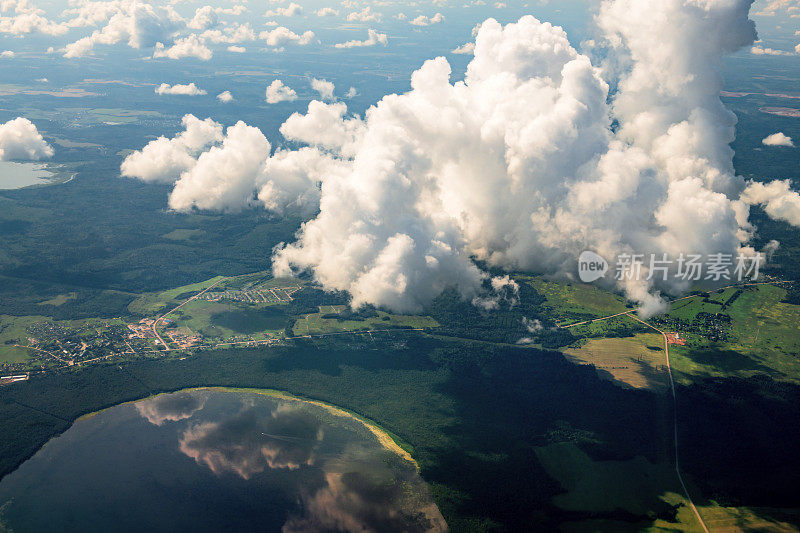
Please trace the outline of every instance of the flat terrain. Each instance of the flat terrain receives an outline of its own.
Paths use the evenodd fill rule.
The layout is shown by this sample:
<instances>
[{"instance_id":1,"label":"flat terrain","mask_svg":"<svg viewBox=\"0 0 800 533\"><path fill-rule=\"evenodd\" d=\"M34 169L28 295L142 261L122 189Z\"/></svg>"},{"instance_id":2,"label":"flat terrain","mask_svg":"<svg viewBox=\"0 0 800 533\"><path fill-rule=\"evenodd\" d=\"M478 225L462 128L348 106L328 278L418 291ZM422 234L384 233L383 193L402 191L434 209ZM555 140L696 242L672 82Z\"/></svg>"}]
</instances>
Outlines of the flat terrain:
<instances>
[{"instance_id":1,"label":"flat terrain","mask_svg":"<svg viewBox=\"0 0 800 533\"><path fill-rule=\"evenodd\" d=\"M614 381L635 388L643 388L663 392L669 387L664 364L663 338L658 333L640 333L632 337L618 338L591 338L579 348L569 348L563 351L575 363L592 364L597 368L601 376L605 376Z\"/></svg>"}]
</instances>

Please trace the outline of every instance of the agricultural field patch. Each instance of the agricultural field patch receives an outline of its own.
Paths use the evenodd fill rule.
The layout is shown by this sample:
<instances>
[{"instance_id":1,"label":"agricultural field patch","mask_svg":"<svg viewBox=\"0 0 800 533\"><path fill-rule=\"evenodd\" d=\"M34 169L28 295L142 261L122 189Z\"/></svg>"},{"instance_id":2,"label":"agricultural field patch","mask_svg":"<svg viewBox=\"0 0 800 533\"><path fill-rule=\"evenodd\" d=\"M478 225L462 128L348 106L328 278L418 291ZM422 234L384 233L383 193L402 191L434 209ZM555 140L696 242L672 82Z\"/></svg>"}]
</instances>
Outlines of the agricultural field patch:
<instances>
[{"instance_id":1,"label":"agricultural field patch","mask_svg":"<svg viewBox=\"0 0 800 533\"><path fill-rule=\"evenodd\" d=\"M662 335L655 333L640 333L631 337L590 339L580 347L563 350L568 359L577 363L594 365L600 376L627 387L648 389L656 391L665 391L669 385L665 367L665 358Z\"/></svg>"}]
</instances>

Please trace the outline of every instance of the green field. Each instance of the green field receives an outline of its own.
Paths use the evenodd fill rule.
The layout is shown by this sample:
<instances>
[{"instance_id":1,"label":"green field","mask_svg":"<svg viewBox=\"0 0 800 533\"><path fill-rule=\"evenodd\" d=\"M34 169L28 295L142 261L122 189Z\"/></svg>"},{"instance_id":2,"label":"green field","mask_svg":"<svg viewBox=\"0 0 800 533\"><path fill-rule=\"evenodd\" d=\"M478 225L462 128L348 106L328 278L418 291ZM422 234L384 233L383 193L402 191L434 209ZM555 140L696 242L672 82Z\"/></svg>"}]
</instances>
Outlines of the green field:
<instances>
[{"instance_id":1,"label":"green field","mask_svg":"<svg viewBox=\"0 0 800 533\"><path fill-rule=\"evenodd\" d=\"M353 320L333 318L322 318L345 306L323 306L320 313L310 314L297 320L294 325L293 330L294 335L298 336L312 334L320 334L353 331L377 330L402 327L403 328L433 328L439 325L435 320L429 317L412 315L396 315L378 311L377 316L366 318L362 320Z\"/></svg>"},{"instance_id":2,"label":"green field","mask_svg":"<svg viewBox=\"0 0 800 533\"><path fill-rule=\"evenodd\" d=\"M563 350L570 360L583 364L592 364L597 368L600 376L633 388L645 388L656 391L664 391L668 386L662 335L655 333L641 333L632 337L591 339L580 347Z\"/></svg>"},{"instance_id":3,"label":"green field","mask_svg":"<svg viewBox=\"0 0 800 533\"><path fill-rule=\"evenodd\" d=\"M195 229L190 229L180 228L172 231L163 235L162 234L162 238L174 241L190 241L193 239L203 235L205 233L203 230Z\"/></svg>"},{"instance_id":4,"label":"green field","mask_svg":"<svg viewBox=\"0 0 800 533\"><path fill-rule=\"evenodd\" d=\"M48 317L38 316L17 317L6 315L0 315L0 363L14 363L25 362L28 358L28 350L14 347L13 344L27 344L27 339L28 335L25 329L30 325L37 322L48 320Z\"/></svg>"},{"instance_id":5,"label":"green field","mask_svg":"<svg viewBox=\"0 0 800 533\"><path fill-rule=\"evenodd\" d=\"M57 295L53 298L40 302L40 305L46 305L61 306L69 301L77 298L77 293L71 292L72 293L60 294Z\"/></svg>"},{"instance_id":6,"label":"green field","mask_svg":"<svg viewBox=\"0 0 800 533\"><path fill-rule=\"evenodd\" d=\"M215 327L227 329L239 334L253 334L269 330L278 331L285 329L289 321L286 311L285 306L275 305L260 307L248 307L220 312L210 316L210 324Z\"/></svg>"},{"instance_id":7,"label":"green field","mask_svg":"<svg viewBox=\"0 0 800 533\"><path fill-rule=\"evenodd\" d=\"M701 312L713 314L720 313L731 317L731 325L728 338L722 341L712 342L696 334L685 335L689 341L686 346L674 346L670 352L674 354L673 366L683 378L707 376L746 376L758 373L766 373L777 379L800 381L800 306L781 302L786 297L786 289L771 284L745 288L735 300L727 304L737 290L733 288L712 294L705 303L700 296L675 305L669 316L691 321Z\"/></svg>"},{"instance_id":8,"label":"green field","mask_svg":"<svg viewBox=\"0 0 800 533\"><path fill-rule=\"evenodd\" d=\"M154 293L148 293L139 297L128 306L128 310L132 313L143 316L151 316L165 311L165 307L172 302L176 306L184 302L175 300L184 295L184 301L195 294L205 289L224 278L223 276L216 276L208 280L202 282L186 285L160 292Z\"/></svg>"},{"instance_id":9,"label":"green field","mask_svg":"<svg viewBox=\"0 0 800 533\"><path fill-rule=\"evenodd\" d=\"M569 323L619 313L628 310L625 298L600 288L594 285L565 281L550 281L542 277L516 276L514 278L528 283L547 299L545 306L549 308L558 322Z\"/></svg>"}]
</instances>

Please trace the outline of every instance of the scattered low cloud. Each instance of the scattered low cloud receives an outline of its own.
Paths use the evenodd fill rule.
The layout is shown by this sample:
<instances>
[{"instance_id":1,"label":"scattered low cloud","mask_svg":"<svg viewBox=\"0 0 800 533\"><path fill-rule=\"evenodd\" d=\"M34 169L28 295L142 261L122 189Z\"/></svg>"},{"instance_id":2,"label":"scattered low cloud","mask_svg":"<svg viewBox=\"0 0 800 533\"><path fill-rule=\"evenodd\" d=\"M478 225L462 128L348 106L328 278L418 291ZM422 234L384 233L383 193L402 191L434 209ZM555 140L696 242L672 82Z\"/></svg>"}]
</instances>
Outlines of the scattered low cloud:
<instances>
[{"instance_id":1,"label":"scattered low cloud","mask_svg":"<svg viewBox=\"0 0 800 533\"><path fill-rule=\"evenodd\" d=\"M768 146L772 146L793 147L794 145L792 141L792 138L788 136L781 132L777 132L768 136L762 140L762 144Z\"/></svg>"},{"instance_id":2,"label":"scattered low cloud","mask_svg":"<svg viewBox=\"0 0 800 533\"><path fill-rule=\"evenodd\" d=\"M365 47L374 46L378 44L387 45L388 43L388 36L383 33L379 33L373 29L368 29L368 38L365 40L352 40L342 43L334 44L335 48L345 49L348 48Z\"/></svg>"},{"instance_id":3,"label":"scattered low cloud","mask_svg":"<svg viewBox=\"0 0 800 533\"><path fill-rule=\"evenodd\" d=\"M170 85L166 83L163 83L155 89L155 93L159 95L189 95L187 96L204 95L208 93L204 90L200 89L192 82L188 84L180 84Z\"/></svg>"},{"instance_id":4,"label":"scattered low cloud","mask_svg":"<svg viewBox=\"0 0 800 533\"><path fill-rule=\"evenodd\" d=\"M71 58L82 57L92 52L97 44L110 45L125 41L128 46L135 49L155 47L156 43L170 42L185 23L182 17L170 6L155 6L148 3L133 1L127 2L123 1L118 4L117 10L108 20L106 25L101 29L93 31L91 35L84 37L66 45L64 52L64 57Z\"/></svg>"},{"instance_id":5,"label":"scattered low cloud","mask_svg":"<svg viewBox=\"0 0 800 533\"><path fill-rule=\"evenodd\" d=\"M297 99L297 95L295 91L286 85L280 80L275 80L267 87L265 99L267 103L273 104L286 101L293 101Z\"/></svg>"},{"instance_id":6,"label":"scattered low cloud","mask_svg":"<svg viewBox=\"0 0 800 533\"><path fill-rule=\"evenodd\" d=\"M781 15L788 15L794 18L800 18L800 0L768 0L762 3L762 7L758 11L753 14L756 16L762 16L771 17Z\"/></svg>"},{"instance_id":7,"label":"scattered low cloud","mask_svg":"<svg viewBox=\"0 0 800 533\"><path fill-rule=\"evenodd\" d=\"M290 17L299 15L303 13L303 7L297 3L291 2L288 6L276 8L275 10L269 10L265 12L264 16L269 18L277 16Z\"/></svg>"},{"instance_id":8,"label":"scattered low cloud","mask_svg":"<svg viewBox=\"0 0 800 533\"><path fill-rule=\"evenodd\" d=\"M265 41L268 46L277 47L281 47L290 44L302 46L310 44L313 40L315 35L313 31L306 31L302 34L298 34L281 25L271 30L265 30L259 34L259 38Z\"/></svg>"},{"instance_id":9,"label":"scattered low cloud","mask_svg":"<svg viewBox=\"0 0 800 533\"><path fill-rule=\"evenodd\" d=\"M221 93L217 95L217 99L221 102L224 103L228 103L234 100L233 96L232 96L231 92L226 90Z\"/></svg>"},{"instance_id":10,"label":"scattered low cloud","mask_svg":"<svg viewBox=\"0 0 800 533\"><path fill-rule=\"evenodd\" d=\"M470 55L474 54L475 46L474 42L469 42L464 44L457 47L450 52L456 54Z\"/></svg>"},{"instance_id":11,"label":"scattered low cloud","mask_svg":"<svg viewBox=\"0 0 800 533\"><path fill-rule=\"evenodd\" d=\"M444 21L444 16L440 13L437 12L433 17L428 17L424 15L420 15L413 19L409 23L416 26L427 26L440 23Z\"/></svg>"},{"instance_id":12,"label":"scattered low cloud","mask_svg":"<svg viewBox=\"0 0 800 533\"><path fill-rule=\"evenodd\" d=\"M318 17L326 17L337 16L339 15L339 11L334 9L330 7L323 7L315 12Z\"/></svg>"},{"instance_id":13,"label":"scattered low cloud","mask_svg":"<svg viewBox=\"0 0 800 533\"><path fill-rule=\"evenodd\" d=\"M312 89L318 93L323 100L329 101L334 99L334 93L335 87L334 83L323 79L312 78L311 85Z\"/></svg>"},{"instance_id":14,"label":"scattered low cloud","mask_svg":"<svg viewBox=\"0 0 800 533\"><path fill-rule=\"evenodd\" d=\"M756 55L784 56L788 56L795 55L795 53L790 51L779 50L767 47L757 46L753 46L750 50L751 54Z\"/></svg>"},{"instance_id":15,"label":"scattered low cloud","mask_svg":"<svg viewBox=\"0 0 800 533\"><path fill-rule=\"evenodd\" d=\"M196 9L195 13L192 19L187 23L187 27L194 30L204 30L216 27L223 23L220 19L220 15L240 15L248 11L245 5L236 5L230 8L214 7L206 5Z\"/></svg>"},{"instance_id":16,"label":"scattered low cloud","mask_svg":"<svg viewBox=\"0 0 800 533\"><path fill-rule=\"evenodd\" d=\"M207 61L211 59L213 55L212 51L206 46L203 40L199 39L195 34L189 35L191 36L176 40L172 46L167 48L160 42L156 43L153 55L153 58L166 58L175 60L190 57L192 57Z\"/></svg>"},{"instance_id":17,"label":"scattered low cloud","mask_svg":"<svg viewBox=\"0 0 800 533\"><path fill-rule=\"evenodd\" d=\"M380 22L382 18L382 14L372 11L372 8L369 6L365 6L361 11L349 13L347 17L347 21L356 22Z\"/></svg>"},{"instance_id":18,"label":"scattered low cloud","mask_svg":"<svg viewBox=\"0 0 800 533\"><path fill-rule=\"evenodd\" d=\"M751 182L742 194L742 200L749 204L761 205L771 218L784 221L796 226L800 226L800 194L792 190L790 180L781 180L768 183Z\"/></svg>"}]
</instances>

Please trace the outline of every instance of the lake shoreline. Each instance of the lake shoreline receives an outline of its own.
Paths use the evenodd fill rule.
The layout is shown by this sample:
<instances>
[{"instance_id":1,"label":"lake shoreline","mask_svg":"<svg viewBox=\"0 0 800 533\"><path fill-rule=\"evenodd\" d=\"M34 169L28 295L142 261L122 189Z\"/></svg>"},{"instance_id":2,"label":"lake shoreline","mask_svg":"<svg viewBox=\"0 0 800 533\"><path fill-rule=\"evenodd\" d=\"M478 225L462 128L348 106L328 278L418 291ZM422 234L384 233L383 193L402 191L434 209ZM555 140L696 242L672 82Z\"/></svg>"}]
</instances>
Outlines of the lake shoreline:
<instances>
[{"instance_id":1,"label":"lake shoreline","mask_svg":"<svg viewBox=\"0 0 800 533\"><path fill-rule=\"evenodd\" d=\"M420 467L413 457L402 445L399 438L391 435L389 431L383 428L374 421L341 407L319 400L297 396L287 391L265 388L251 388L216 386L201 386L179 389L174 391L162 392L141 398L120 403L100 410L85 414L75 419L72 424L81 420L90 418L110 409L121 405L130 404L168 394L206 390L213 391L233 392L258 394L289 401L303 402L320 407L332 414L339 417L352 419L360 423L377 438L381 446L413 464L418 471Z\"/></svg>"}]
</instances>

